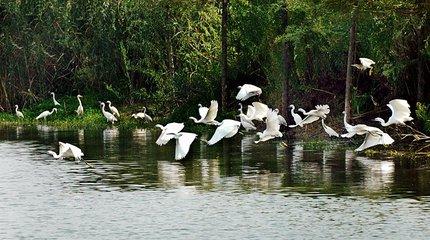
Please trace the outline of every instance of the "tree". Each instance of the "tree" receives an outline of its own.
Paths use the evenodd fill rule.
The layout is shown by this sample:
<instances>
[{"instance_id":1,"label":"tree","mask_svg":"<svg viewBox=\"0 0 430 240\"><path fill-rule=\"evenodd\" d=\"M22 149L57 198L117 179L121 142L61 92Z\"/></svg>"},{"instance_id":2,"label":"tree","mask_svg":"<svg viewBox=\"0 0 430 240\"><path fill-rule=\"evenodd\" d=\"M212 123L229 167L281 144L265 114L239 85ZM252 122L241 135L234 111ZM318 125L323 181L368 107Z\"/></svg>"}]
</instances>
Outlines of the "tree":
<instances>
[{"instance_id":1,"label":"tree","mask_svg":"<svg viewBox=\"0 0 430 240\"><path fill-rule=\"evenodd\" d=\"M222 16L221 43L222 47L221 52L221 86L221 102L222 110L226 110L225 109L227 105L227 85L226 87L227 82L228 74L227 76L228 67L227 50L228 52L227 46L227 42L228 10L228 6L229 0L221 0L222 2Z\"/></svg>"}]
</instances>

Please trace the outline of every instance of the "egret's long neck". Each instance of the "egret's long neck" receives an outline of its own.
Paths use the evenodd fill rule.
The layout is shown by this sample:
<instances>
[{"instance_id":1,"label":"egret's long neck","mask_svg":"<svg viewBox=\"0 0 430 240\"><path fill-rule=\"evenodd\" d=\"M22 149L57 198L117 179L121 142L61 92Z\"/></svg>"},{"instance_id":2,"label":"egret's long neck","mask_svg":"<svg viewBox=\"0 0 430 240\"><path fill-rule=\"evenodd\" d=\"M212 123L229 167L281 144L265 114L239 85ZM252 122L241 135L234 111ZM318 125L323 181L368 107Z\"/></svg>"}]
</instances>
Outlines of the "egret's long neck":
<instances>
[{"instance_id":1,"label":"egret's long neck","mask_svg":"<svg viewBox=\"0 0 430 240\"><path fill-rule=\"evenodd\" d=\"M52 97L54 102L56 101L55 97L55 93L52 93Z\"/></svg>"},{"instance_id":2,"label":"egret's long neck","mask_svg":"<svg viewBox=\"0 0 430 240\"><path fill-rule=\"evenodd\" d=\"M15 112L18 112L18 106L16 106Z\"/></svg>"},{"instance_id":3,"label":"egret's long neck","mask_svg":"<svg viewBox=\"0 0 430 240\"><path fill-rule=\"evenodd\" d=\"M52 109L50 113L50 114L54 114L52 113L56 110Z\"/></svg>"},{"instance_id":4,"label":"egret's long neck","mask_svg":"<svg viewBox=\"0 0 430 240\"><path fill-rule=\"evenodd\" d=\"M143 114L147 113L146 112L146 107L144 107L143 110Z\"/></svg>"},{"instance_id":5,"label":"egret's long neck","mask_svg":"<svg viewBox=\"0 0 430 240\"><path fill-rule=\"evenodd\" d=\"M102 112L105 113L106 112L104 108L105 108L105 105L103 104L102 103L101 108Z\"/></svg>"},{"instance_id":6,"label":"egret's long neck","mask_svg":"<svg viewBox=\"0 0 430 240\"><path fill-rule=\"evenodd\" d=\"M291 110L290 110L292 115L296 114L294 112L295 108L294 105L291 105Z\"/></svg>"},{"instance_id":7,"label":"egret's long neck","mask_svg":"<svg viewBox=\"0 0 430 240\"><path fill-rule=\"evenodd\" d=\"M348 128L353 126L347 123L347 117L345 112L344 114L344 118L343 119L345 128Z\"/></svg>"},{"instance_id":8,"label":"egret's long neck","mask_svg":"<svg viewBox=\"0 0 430 240\"><path fill-rule=\"evenodd\" d=\"M111 102L108 103L109 107L110 109L111 107Z\"/></svg>"},{"instance_id":9,"label":"egret's long neck","mask_svg":"<svg viewBox=\"0 0 430 240\"><path fill-rule=\"evenodd\" d=\"M79 97L77 97L78 101L80 106L82 106L82 103Z\"/></svg>"},{"instance_id":10,"label":"egret's long neck","mask_svg":"<svg viewBox=\"0 0 430 240\"><path fill-rule=\"evenodd\" d=\"M243 110L242 107L243 109L242 104L238 105L240 106L239 110L240 114L243 114Z\"/></svg>"},{"instance_id":11,"label":"egret's long neck","mask_svg":"<svg viewBox=\"0 0 430 240\"><path fill-rule=\"evenodd\" d=\"M375 121L381 122L379 123L383 126L388 126L388 122L384 122L386 121L381 118L376 118Z\"/></svg>"},{"instance_id":12,"label":"egret's long neck","mask_svg":"<svg viewBox=\"0 0 430 240\"><path fill-rule=\"evenodd\" d=\"M196 123L198 123L198 120L196 118L192 117L188 118L192 120Z\"/></svg>"},{"instance_id":13,"label":"egret's long neck","mask_svg":"<svg viewBox=\"0 0 430 240\"><path fill-rule=\"evenodd\" d=\"M50 154L56 159L60 158L60 156L56 153L52 151L48 151L48 154Z\"/></svg>"}]
</instances>

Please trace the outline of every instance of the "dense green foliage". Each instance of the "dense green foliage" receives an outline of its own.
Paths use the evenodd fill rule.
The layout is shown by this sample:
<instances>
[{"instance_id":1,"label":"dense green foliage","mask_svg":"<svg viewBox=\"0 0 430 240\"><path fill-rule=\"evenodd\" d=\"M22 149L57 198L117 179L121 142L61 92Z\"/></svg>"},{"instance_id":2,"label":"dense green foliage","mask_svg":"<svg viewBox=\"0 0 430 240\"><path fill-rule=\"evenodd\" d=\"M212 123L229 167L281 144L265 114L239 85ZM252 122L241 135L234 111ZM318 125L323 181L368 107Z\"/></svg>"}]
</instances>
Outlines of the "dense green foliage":
<instances>
[{"instance_id":1,"label":"dense green foliage","mask_svg":"<svg viewBox=\"0 0 430 240\"><path fill-rule=\"evenodd\" d=\"M196 109L188 107L197 103L219 98L220 92L221 18L220 1L172 0L1 0L0 8L0 104L6 109L15 104L31 106L49 97L49 91L55 91L60 97L81 94L103 101L108 99L124 104L148 105L158 115L171 115L180 118L196 113ZM330 103L339 113L343 99L349 31L352 6L350 1L330 0L236 0L229 3L228 47L229 77L228 82L230 109L236 108L233 99L237 86L247 82L263 86L263 99L273 106L280 106L283 80L282 47L285 41L292 43L294 62L291 94L295 103L307 107L324 102ZM371 96L382 105L395 96L405 98L413 104L418 101L429 102L429 92L425 90L423 96L417 95L418 89L429 89L430 50L429 43L429 6L426 1L412 0L360 0L357 32L356 61L360 57L371 57L377 64L371 76L354 70L353 108L356 113L372 109ZM288 13L288 26L283 29L281 9L286 6ZM424 78L424 84L418 82Z\"/></svg>"}]
</instances>

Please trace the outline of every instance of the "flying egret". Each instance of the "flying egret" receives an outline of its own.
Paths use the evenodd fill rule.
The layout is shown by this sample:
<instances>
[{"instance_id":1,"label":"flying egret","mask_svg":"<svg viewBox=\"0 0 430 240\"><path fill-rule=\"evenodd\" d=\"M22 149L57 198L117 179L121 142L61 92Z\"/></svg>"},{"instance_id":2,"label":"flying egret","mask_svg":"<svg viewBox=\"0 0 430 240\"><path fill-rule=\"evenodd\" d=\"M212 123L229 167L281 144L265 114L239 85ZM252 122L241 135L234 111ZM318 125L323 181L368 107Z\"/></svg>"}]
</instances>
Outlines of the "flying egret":
<instances>
[{"instance_id":1,"label":"flying egret","mask_svg":"<svg viewBox=\"0 0 430 240\"><path fill-rule=\"evenodd\" d=\"M49 155L50 154L56 159L74 158L76 161L80 161L84 155L80 148L68 143L59 142L59 152L57 155L56 153L52 151L48 151Z\"/></svg>"},{"instance_id":2,"label":"flying egret","mask_svg":"<svg viewBox=\"0 0 430 240\"><path fill-rule=\"evenodd\" d=\"M101 109L101 110L105 118L106 118L107 122L111 122L113 125L117 119L112 113L105 111L105 104L106 103L102 102L100 103Z\"/></svg>"},{"instance_id":3,"label":"flying egret","mask_svg":"<svg viewBox=\"0 0 430 240\"><path fill-rule=\"evenodd\" d=\"M224 119L218 126L214 134L209 141L203 140L204 141L209 145L213 145L219 141L223 138L230 138L234 136L238 131L240 127L241 123L239 121L228 119Z\"/></svg>"},{"instance_id":4,"label":"flying egret","mask_svg":"<svg viewBox=\"0 0 430 240\"><path fill-rule=\"evenodd\" d=\"M362 71L365 71L366 69L370 69L369 71L369 75L371 75L373 67L372 65L376 63L372 60L367 58L359 58L360 62L360 64L353 64L351 65Z\"/></svg>"},{"instance_id":5,"label":"flying egret","mask_svg":"<svg viewBox=\"0 0 430 240\"><path fill-rule=\"evenodd\" d=\"M198 121L197 119L193 117L189 117L189 119L193 120L196 123L203 123L209 125L217 125L220 123L214 119L217 117L218 107L218 103L216 100L212 100L211 103L211 104L207 111L206 110L203 106L202 108L200 104L199 107L199 112L200 118Z\"/></svg>"},{"instance_id":6,"label":"flying egret","mask_svg":"<svg viewBox=\"0 0 430 240\"><path fill-rule=\"evenodd\" d=\"M252 105L248 105L247 115L251 120L264 121L264 119L265 117L266 119L269 108L266 104L259 102L253 102Z\"/></svg>"},{"instance_id":7,"label":"flying egret","mask_svg":"<svg viewBox=\"0 0 430 240\"><path fill-rule=\"evenodd\" d=\"M111 101L107 101L106 103L107 103L109 108L113 115L116 115L117 117L121 117L120 116L119 112L117 108L113 106L112 105Z\"/></svg>"},{"instance_id":8,"label":"flying egret","mask_svg":"<svg viewBox=\"0 0 430 240\"><path fill-rule=\"evenodd\" d=\"M295 107L292 103L289 107L291 108L291 114L294 120L295 124L296 125L297 125L303 120L301 116L298 114L294 112L295 108Z\"/></svg>"},{"instance_id":9,"label":"flying egret","mask_svg":"<svg viewBox=\"0 0 430 240\"><path fill-rule=\"evenodd\" d=\"M152 117L151 117L147 114L146 113L146 107L143 107L143 112L139 112L135 114L132 114L132 118L133 116L136 120L138 118L149 121L152 121Z\"/></svg>"},{"instance_id":10,"label":"flying egret","mask_svg":"<svg viewBox=\"0 0 430 240\"><path fill-rule=\"evenodd\" d=\"M84 111L81 100L79 99L82 98L82 95L77 95L77 99L79 103L79 105L76 111L77 115L83 115Z\"/></svg>"},{"instance_id":11,"label":"flying egret","mask_svg":"<svg viewBox=\"0 0 430 240\"><path fill-rule=\"evenodd\" d=\"M15 105L15 113L18 118L24 118L24 116L22 112L18 110L18 105Z\"/></svg>"},{"instance_id":12,"label":"flying egret","mask_svg":"<svg viewBox=\"0 0 430 240\"><path fill-rule=\"evenodd\" d=\"M323 117L321 120L321 122L322 126L326 133L331 137L339 137L339 134L334 130L330 127L325 124L324 119Z\"/></svg>"},{"instance_id":13,"label":"flying egret","mask_svg":"<svg viewBox=\"0 0 430 240\"><path fill-rule=\"evenodd\" d=\"M170 140L171 139L175 137L175 134L179 133L184 127L184 123L180 123L172 122L174 123L170 123L165 126L158 124L154 126L157 127L161 129L162 131L160 135L156 141L156 144L160 146L167 144Z\"/></svg>"},{"instance_id":14,"label":"flying egret","mask_svg":"<svg viewBox=\"0 0 430 240\"><path fill-rule=\"evenodd\" d=\"M299 111L302 111L305 116L306 114L306 117L299 123L295 125L290 125L289 127L293 128L298 126L302 127L304 125L309 124L318 120L321 118L326 118L326 116L330 111L330 109L328 105L316 105L314 109L307 112L302 109L299 109Z\"/></svg>"},{"instance_id":15,"label":"flying egret","mask_svg":"<svg viewBox=\"0 0 430 240\"><path fill-rule=\"evenodd\" d=\"M189 151L191 145L197 136L198 135L194 133L182 132L178 132L180 133L172 134L167 134L170 135L174 135L172 136L176 139L175 156L175 160L180 160L184 158L185 158Z\"/></svg>"},{"instance_id":16,"label":"flying egret","mask_svg":"<svg viewBox=\"0 0 430 240\"><path fill-rule=\"evenodd\" d=\"M410 106L406 100L400 99L393 99L395 100L391 100L387 106L391 109L392 113L391 117L389 118L387 122L386 122L381 118L375 118L374 121L376 121L380 122L382 126L388 126L394 124L406 125L404 124L406 123L404 122L413 120L413 118L409 115L411 114L410 107Z\"/></svg>"},{"instance_id":17,"label":"flying egret","mask_svg":"<svg viewBox=\"0 0 430 240\"><path fill-rule=\"evenodd\" d=\"M240 89L236 97L237 100L242 101L243 101L253 96L259 95L263 93L262 92L261 88L251 84L245 84L241 86L238 86L238 89Z\"/></svg>"},{"instance_id":18,"label":"flying egret","mask_svg":"<svg viewBox=\"0 0 430 240\"><path fill-rule=\"evenodd\" d=\"M245 129L246 131L255 130L256 130L256 128L253 122L252 123L252 119L248 117L248 116L243 113L242 109L242 105L243 104L239 103L240 108L238 109L239 111L239 115L238 115L240 119L241 124Z\"/></svg>"},{"instance_id":19,"label":"flying egret","mask_svg":"<svg viewBox=\"0 0 430 240\"><path fill-rule=\"evenodd\" d=\"M283 116L279 114L279 109L275 109L274 111L276 112L280 125L284 125L284 126L288 127L287 121L286 120Z\"/></svg>"},{"instance_id":20,"label":"flying egret","mask_svg":"<svg viewBox=\"0 0 430 240\"><path fill-rule=\"evenodd\" d=\"M52 98L55 106L61 106L61 105L55 98L55 93L53 92L51 92Z\"/></svg>"},{"instance_id":21,"label":"flying egret","mask_svg":"<svg viewBox=\"0 0 430 240\"><path fill-rule=\"evenodd\" d=\"M279 131L280 129L280 123L277 111L269 109L266 120L266 129L262 132L257 132L258 137L259 135L259 140L253 141L256 143L269 140L277 137L281 137L284 135Z\"/></svg>"},{"instance_id":22,"label":"flying egret","mask_svg":"<svg viewBox=\"0 0 430 240\"><path fill-rule=\"evenodd\" d=\"M54 111L57 112L57 108L53 108L51 111L51 112L47 110L43 112L36 117L36 120L38 120L42 118L46 121L46 117L47 117L54 113Z\"/></svg>"},{"instance_id":23,"label":"flying egret","mask_svg":"<svg viewBox=\"0 0 430 240\"><path fill-rule=\"evenodd\" d=\"M362 144L356 149L354 151L358 152L376 145L389 145L393 143L394 141L388 134L377 128L368 126L369 127L365 129L366 131L366 135L364 140Z\"/></svg>"}]
</instances>

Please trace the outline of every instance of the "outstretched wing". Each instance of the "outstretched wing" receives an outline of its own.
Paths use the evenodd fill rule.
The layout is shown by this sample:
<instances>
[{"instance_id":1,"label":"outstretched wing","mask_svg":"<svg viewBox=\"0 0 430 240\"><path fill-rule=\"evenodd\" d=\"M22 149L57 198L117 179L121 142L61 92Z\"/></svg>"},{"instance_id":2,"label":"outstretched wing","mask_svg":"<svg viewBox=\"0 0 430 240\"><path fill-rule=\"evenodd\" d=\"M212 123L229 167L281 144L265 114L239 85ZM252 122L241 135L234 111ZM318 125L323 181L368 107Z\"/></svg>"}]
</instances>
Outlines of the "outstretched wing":
<instances>
[{"instance_id":1,"label":"outstretched wing","mask_svg":"<svg viewBox=\"0 0 430 240\"><path fill-rule=\"evenodd\" d=\"M237 126L234 124L229 122L225 122L225 119L221 124L215 131L214 135L212 137L208 142L208 145L212 145L216 143L222 139L223 138L229 135L236 130L237 130Z\"/></svg>"},{"instance_id":2,"label":"outstretched wing","mask_svg":"<svg viewBox=\"0 0 430 240\"><path fill-rule=\"evenodd\" d=\"M370 66L376 63L372 60L368 58L359 58L360 61L362 65L368 68L372 67Z\"/></svg>"},{"instance_id":3,"label":"outstretched wing","mask_svg":"<svg viewBox=\"0 0 430 240\"><path fill-rule=\"evenodd\" d=\"M248 105L246 116L251 119L253 119L253 118L255 114L255 108L254 106Z\"/></svg>"},{"instance_id":4,"label":"outstretched wing","mask_svg":"<svg viewBox=\"0 0 430 240\"><path fill-rule=\"evenodd\" d=\"M263 103L259 102L253 102L252 105L254 106L255 110L255 112L253 118L254 119L262 121L263 119L263 118L267 117L267 116L269 109L267 105Z\"/></svg>"},{"instance_id":5,"label":"outstretched wing","mask_svg":"<svg viewBox=\"0 0 430 240\"><path fill-rule=\"evenodd\" d=\"M69 145L69 148L73 155L76 160L81 160L81 159L84 155L80 148L77 147L71 144L67 144Z\"/></svg>"},{"instance_id":6,"label":"outstretched wing","mask_svg":"<svg viewBox=\"0 0 430 240\"><path fill-rule=\"evenodd\" d=\"M280 127L280 123L277 112L274 111L270 109L269 110L267 113L266 124L266 128L265 132L272 134L275 133L279 132Z\"/></svg>"},{"instance_id":7,"label":"outstretched wing","mask_svg":"<svg viewBox=\"0 0 430 240\"><path fill-rule=\"evenodd\" d=\"M410 107L410 106L406 100L400 99L394 99L389 102L388 106L391 110L392 111L392 115L388 121L389 122L393 121L394 123L400 122L402 123L406 121L410 121L414 119L409 115L411 114Z\"/></svg>"},{"instance_id":8,"label":"outstretched wing","mask_svg":"<svg viewBox=\"0 0 430 240\"><path fill-rule=\"evenodd\" d=\"M321 117L325 117L325 115L327 115L330 111L330 109L328 105L317 105L316 108L318 112L318 113Z\"/></svg>"},{"instance_id":9,"label":"outstretched wing","mask_svg":"<svg viewBox=\"0 0 430 240\"><path fill-rule=\"evenodd\" d=\"M211 104L205 117L205 120L208 121L214 121L217 116L218 108L218 102L215 100L213 100L212 99Z\"/></svg>"},{"instance_id":10,"label":"outstretched wing","mask_svg":"<svg viewBox=\"0 0 430 240\"><path fill-rule=\"evenodd\" d=\"M241 88L236 97L237 100L243 101L251 97L256 95L260 95L262 92L261 88L251 84L244 84Z\"/></svg>"},{"instance_id":11,"label":"outstretched wing","mask_svg":"<svg viewBox=\"0 0 430 240\"><path fill-rule=\"evenodd\" d=\"M209 108L205 107L200 107L199 110L199 114L202 120L203 119L206 117L206 116L208 112Z\"/></svg>"},{"instance_id":12,"label":"outstretched wing","mask_svg":"<svg viewBox=\"0 0 430 240\"><path fill-rule=\"evenodd\" d=\"M190 147L190 146L197 136L197 134L191 133L182 132L180 137L176 139L175 156L175 160L180 160L184 158L188 154Z\"/></svg>"},{"instance_id":13,"label":"outstretched wing","mask_svg":"<svg viewBox=\"0 0 430 240\"><path fill-rule=\"evenodd\" d=\"M167 144L173 137L174 139L174 135L178 133L184 128L184 124L182 123L170 123L166 125L163 130L156 142L156 144L161 146Z\"/></svg>"}]
</instances>

